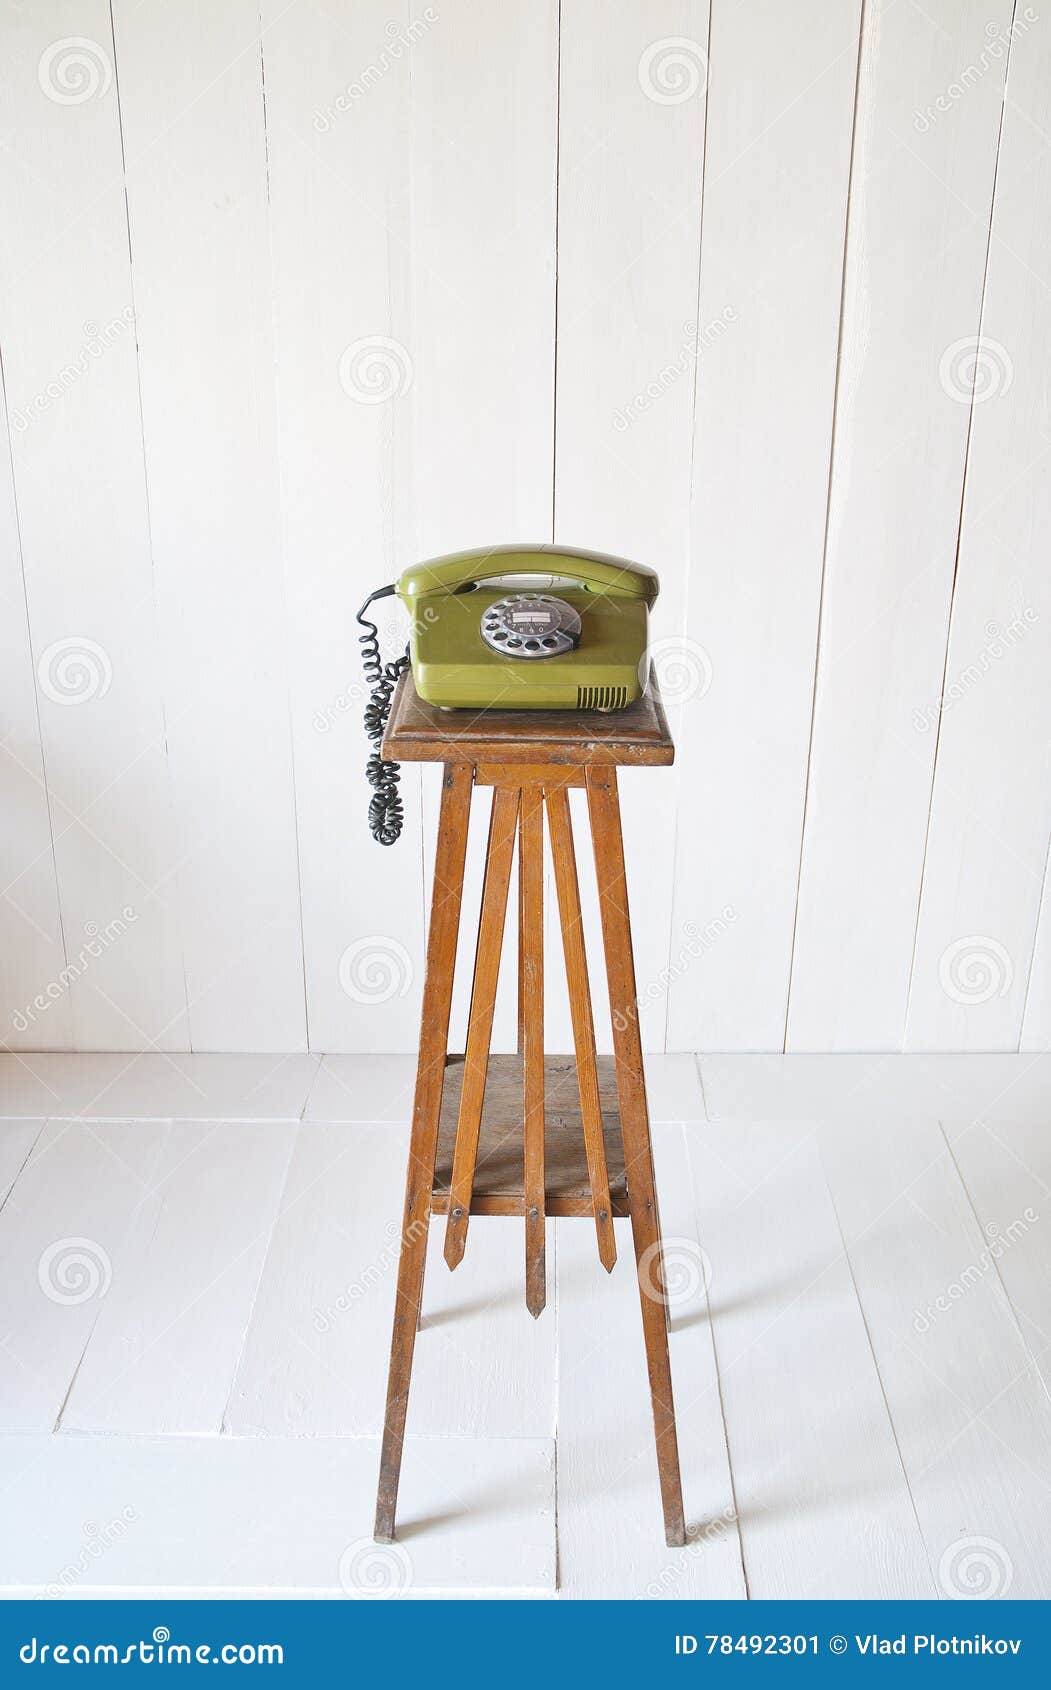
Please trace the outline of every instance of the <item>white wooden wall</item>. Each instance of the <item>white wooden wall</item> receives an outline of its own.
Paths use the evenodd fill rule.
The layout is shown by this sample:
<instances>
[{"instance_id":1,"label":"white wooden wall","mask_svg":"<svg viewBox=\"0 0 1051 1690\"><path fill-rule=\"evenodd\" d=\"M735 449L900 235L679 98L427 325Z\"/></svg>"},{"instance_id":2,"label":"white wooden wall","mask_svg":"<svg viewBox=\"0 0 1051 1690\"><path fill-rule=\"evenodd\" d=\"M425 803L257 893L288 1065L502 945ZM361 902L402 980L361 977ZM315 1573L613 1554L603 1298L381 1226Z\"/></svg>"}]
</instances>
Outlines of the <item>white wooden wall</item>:
<instances>
[{"instance_id":1,"label":"white wooden wall","mask_svg":"<svg viewBox=\"0 0 1051 1690\"><path fill-rule=\"evenodd\" d=\"M1051 780L1051 415L1051 23L1017 0L433 0L33 0L0 0L0 315L5 437L0 455L0 1042L14 1049L378 1050L411 1048L416 1039L436 771L405 770L407 824L400 848L383 852L366 835L355 609L414 558L489 541L555 538L641 558L661 571L654 647L680 750L676 769L623 776L643 1027L652 1050L1037 1050L1051 1044ZM569 1038L553 943L549 1038ZM380 628L391 655L402 643L396 613L383 608ZM476 896L484 817L470 859Z\"/></svg>"}]
</instances>

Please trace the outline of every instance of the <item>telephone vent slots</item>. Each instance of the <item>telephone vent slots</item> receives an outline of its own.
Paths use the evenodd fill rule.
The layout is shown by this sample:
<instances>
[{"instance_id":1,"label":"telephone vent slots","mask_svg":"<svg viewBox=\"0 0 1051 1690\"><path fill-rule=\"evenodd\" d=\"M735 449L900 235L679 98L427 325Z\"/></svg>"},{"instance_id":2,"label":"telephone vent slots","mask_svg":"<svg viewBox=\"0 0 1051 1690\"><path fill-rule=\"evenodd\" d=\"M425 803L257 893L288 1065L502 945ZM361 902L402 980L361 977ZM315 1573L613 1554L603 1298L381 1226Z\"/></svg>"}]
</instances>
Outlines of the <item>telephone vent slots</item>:
<instances>
[{"instance_id":1,"label":"telephone vent slots","mask_svg":"<svg viewBox=\"0 0 1051 1690\"><path fill-rule=\"evenodd\" d=\"M595 710L606 711L624 708L628 702L627 688L623 686L585 686L577 688L577 708L585 710Z\"/></svg>"}]
</instances>

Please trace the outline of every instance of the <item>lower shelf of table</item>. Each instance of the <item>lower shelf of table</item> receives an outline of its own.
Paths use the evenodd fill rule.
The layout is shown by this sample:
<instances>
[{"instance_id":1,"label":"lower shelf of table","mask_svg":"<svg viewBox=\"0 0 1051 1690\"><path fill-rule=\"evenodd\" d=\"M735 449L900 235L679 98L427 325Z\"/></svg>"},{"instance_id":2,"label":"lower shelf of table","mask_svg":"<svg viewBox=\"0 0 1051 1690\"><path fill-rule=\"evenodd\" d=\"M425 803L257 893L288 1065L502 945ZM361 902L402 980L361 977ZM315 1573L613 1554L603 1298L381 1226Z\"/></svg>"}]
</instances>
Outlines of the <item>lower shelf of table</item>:
<instances>
[{"instance_id":1,"label":"lower shelf of table","mask_svg":"<svg viewBox=\"0 0 1051 1690\"><path fill-rule=\"evenodd\" d=\"M523 1065L521 1056L497 1055L489 1060L471 1213L481 1215L524 1215ZM592 1209L575 1059L569 1056L550 1056L545 1059L545 1210L553 1217L591 1216ZM598 1075L612 1214L627 1215L628 1204L614 1066L612 1057L598 1057ZM447 1057L431 1213L446 1214L464 1067L462 1055Z\"/></svg>"}]
</instances>

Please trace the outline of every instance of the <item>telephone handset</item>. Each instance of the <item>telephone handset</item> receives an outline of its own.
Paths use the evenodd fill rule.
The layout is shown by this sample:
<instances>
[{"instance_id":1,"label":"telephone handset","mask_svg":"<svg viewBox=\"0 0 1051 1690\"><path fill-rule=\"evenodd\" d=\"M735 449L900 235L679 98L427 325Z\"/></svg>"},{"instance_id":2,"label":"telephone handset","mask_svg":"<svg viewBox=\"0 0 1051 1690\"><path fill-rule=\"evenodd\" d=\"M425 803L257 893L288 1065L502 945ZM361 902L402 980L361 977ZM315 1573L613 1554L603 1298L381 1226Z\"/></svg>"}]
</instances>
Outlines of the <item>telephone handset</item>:
<instances>
[{"instance_id":1,"label":"telephone handset","mask_svg":"<svg viewBox=\"0 0 1051 1690\"><path fill-rule=\"evenodd\" d=\"M382 762L379 752L396 682L411 661L416 692L426 701L445 708L617 710L639 699L645 682L648 612L660 590L657 575L650 568L602 554L546 545L500 547L451 555L409 567L396 583L371 594L357 614L366 680L372 690L364 726L373 748L365 771L373 792L369 809L369 827L379 843L394 844L403 827L398 764ZM364 614L375 599L396 594L411 615L410 641L404 655L384 665L380 657L376 626Z\"/></svg>"}]
</instances>

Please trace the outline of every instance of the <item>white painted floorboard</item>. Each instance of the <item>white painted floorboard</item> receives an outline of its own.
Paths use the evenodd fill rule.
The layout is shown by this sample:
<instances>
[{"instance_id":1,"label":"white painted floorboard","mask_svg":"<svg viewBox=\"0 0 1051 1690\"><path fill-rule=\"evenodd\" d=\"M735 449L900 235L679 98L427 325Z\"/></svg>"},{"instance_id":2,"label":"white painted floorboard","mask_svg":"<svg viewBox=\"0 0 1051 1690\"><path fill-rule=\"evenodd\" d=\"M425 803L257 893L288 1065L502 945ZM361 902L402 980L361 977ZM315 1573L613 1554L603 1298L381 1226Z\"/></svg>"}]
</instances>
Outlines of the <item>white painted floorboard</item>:
<instances>
[{"instance_id":1,"label":"white painted floorboard","mask_svg":"<svg viewBox=\"0 0 1051 1690\"><path fill-rule=\"evenodd\" d=\"M163 1135L151 1190L142 1197L132 1221L121 1267L105 1299L62 1415L62 1429L120 1433L217 1434L240 1354L297 1131L286 1123L176 1123L164 1127L144 1123L142 1133Z\"/></svg>"},{"instance_id":2,"label":"white painted floorboard","mask_svg":"<svg viewBox=\"0 0 1051 1690\"><path fill-rule=\"evenodd\" d=\"M303 1124L224 1425L233 1433L356 1435L382 1430L408 1137L406 1130ZM453 1275L442 1258L443 1220L431 1223L421 1331L416 1344L409 1412L409 1432L512 1437L554 1435L554 1320L533 1321L524 1307L522 1229L498 1220L473 1218L465 1258ZM553 1228L549 1225L549 1272L554 1280Z\"/></svg>"},{"instance_id":3,"label":"white painted floorboard","mask_svg":"<svg viewBox=\"0 0 1051 1690\"><path fill-rule=\"evenodd\" d=\"M1051 1394L1051 1240L1046 1222L1051 1215L1051 1132L1046 1118L1020 1123L946 1123L943 1128L984 1238L978 1261L983 1275L996 1275L1005 1289L1030 1351L1040 1366L1046 1390Z\"/></svg>"},{"instance_id":4,"label":"white painted floorboard","mask_svg":"<svg viewBox=\"0 0 1051 1690\"><path fill-rule=\"evenodd\" d=\"M932 1055L891 1053L855 1055L703 1055L698 1059L708 1120L791 1120L812 1122L823 1119L972 1119L980 1117L993 1121L1024 1121L1038 1117L1051 1118L1051 1054Z\"/></svg>"},{"instance_id":5,"label":"white painted floorboard","mask_svg":"<svg viewBox=\"0 0 1051 1690\"><path fill-rule=\"evenodd\" d=\"M48 1122L0 1213L0 1431L50 1431L56 1423L70 1384L110 1287L129 1264L128 1234L137 1205L153 1178L163 1136L139 1123Z\"/></svg>"},{"instance_id":6,"label":"white painted floorboard","mask_svg":"<svg viewBox=\"0 0 1051 1690\"><path fill-rule=\"evenodd\" d=\"M62 1590L71 1570L87 1567L72 1583L84 1594L116 1588L179 1591L204 1586L219 1594L377 1593L472 1588L552 1591L555 1578L554 1456L550 1441L410 1439L406 1443L399 1542L381 1548L370 1539L379 1443L371 1439L104 1439L61 1434L52 1437L0 1438L0 1492L4 1496L5 1530L0 1541L0 1586L16 1593ZM91 1546L100 1533L109 1543L97 1557Z\"/></svg>"},{"instance_id":7,"label":"white painted floorboard","mask_svg":"<svg viewBox=\"0 0 1051 1690\"><path fill-rule=\"evenodd\" d=\"M878 1598L932 1595L933 1588L879 1378L811 1133L779 1124L701 1128L690 1140L700 1235L711 1262L710 1304L749 1595L756 1598Z\"/></svg>"},{"instance_id":8,"label":"white painted floorboard","mask_svg":"<svg viewBox=\"0 0 1051 1690\"><path fill-rule=\"evenodd\" d=\"M42 1129L42 1121L29 1119L22 1121L0 1121L0 1206L5 1201Z\"/></svg>"},{"instance_id":9,"label":"white painted floorboard","mask_svg":"<svg viewBox=\"0 0 1051 1690\"><path fill-rule=\"evenodd\" d=\"M317 1056L302 1054L257 1056L240 1054L35 1054L28 1055L0 1054L0 1116L85 1117L116 1120L141 1119L299 1119L320 1061Z\"/></svg>"},{"instance_id":10,"label":"white painted floorboard","mask_svg":"<svg viewBox=\"0 0 1051 1690\"><path fill-rule=\"evenodd\" d=\"M9 1529L0 1545L0 1594L62 1586L68 1594L237 1593L339 1596L343 1551L366 1582L420 1594L633 1597L950 1596L962 1566L1010 1596L1051 1596L1051 1252L1044 1223L1051 1198L1047 1058L702 1058L699 1068L709 1110L726 1109L725 1121L700 1121L698 1064L675 1058L652 1074L655 1156L673 1292L671 1346L690 1547L664 1548L630 1227L618 1222L618 1266L604 1275L588 1221L549 1225L549 1308L537 1323L524 1310L521 1226L475 1218L461 1269L444 1267L440 1221L432 1229L395 1551L374 1553L370 1542L403 1188L407 1109L390 1096L401 1059L201 1058L140 1058L128 1092L123 1057L32 1059L65 1109L94 1111L100 1082L140 1103L141 1119L45 1119L9 1107L22 1073L0 1098L0 1158L0 1481ZM158 1112L187 1091L229 1103L230 1117L166 1120ZM741 1113L759 1099L771 1119Z\"/></svg>"},{"instance_id":11,"label":"white painted floorboard","mask_svg":"<svg viewBox=\"0 0 1051 1690\"><path fill-rule=\"evenodd\" d=\"M1051 1589L1051 1548L1047 1528L1051 1490L1051 1406L998 1275L983 1270L984 1237L938 1125L885 1122L877 1136L863 1130L827 1128L821 1135L822 1152L916 1512L943 1595L960 1594L960 1545L980 1538L992 1593L1034 1599Z\"/></svg>"},{"instance_id":12,"label":"white painted floorboard","mask_svg":"<svg viewBox=\"0 0 1051 1690\"><path fill-rule=\"evenodd\" d=\"M672 1550L664 1544L651 1408L630 1222L615 1222L618 1261L608 1277L599 1264L593 1225L569 1219L558 1222L558 1426L560 1594L580 1598L741 1598L746 1593L705 1289L706 1259L698 1241L683 1128L663 1127L654 1131L654 1151L668 1268L671 1355L688 1538L686 1549Z\"/></svg>"}]
</instances>

